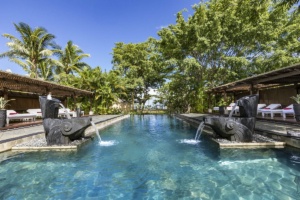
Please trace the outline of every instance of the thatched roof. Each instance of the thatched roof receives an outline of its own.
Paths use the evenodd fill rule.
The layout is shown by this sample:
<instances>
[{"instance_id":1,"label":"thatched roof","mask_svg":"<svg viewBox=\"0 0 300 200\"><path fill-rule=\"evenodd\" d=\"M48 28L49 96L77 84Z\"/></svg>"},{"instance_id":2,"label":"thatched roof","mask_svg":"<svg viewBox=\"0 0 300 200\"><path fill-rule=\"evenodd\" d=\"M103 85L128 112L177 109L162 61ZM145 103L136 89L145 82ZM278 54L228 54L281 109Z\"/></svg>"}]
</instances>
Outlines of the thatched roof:
<instances>
[{"instance_id":1,"label":"thatched roof","mask_svg":"<svg viewBox=\"0 0 300 200\"><path fill-rule=\"evenodd\" d=\"M275 70L261 74L257 75L237 81L229 83L219 86L213 88L208 91L211 92L215 92L213 93L224 92L228 92L249 91L252 87L255 89L270 88L270 87L287 85L296 84L300 83L300 63L294 65Z\"/></svg>"},{"instance_id":2,"label":"thatched roof","mask_svg":"<svg viewBox=\"0 0 300 200\"><path fill-rule=\"evenodd\" d=\"M92 92L71 87L67 86L59 85L59 84L38 79L31 78L24 76L7 72L0 70L0 91L18 91L32 93L40 95L44 95L48 93L48 92L52 92L53 95L58 96L65 97L74 95L75 96L88 96L93 94Z\"/></svg>"}]
</instances>

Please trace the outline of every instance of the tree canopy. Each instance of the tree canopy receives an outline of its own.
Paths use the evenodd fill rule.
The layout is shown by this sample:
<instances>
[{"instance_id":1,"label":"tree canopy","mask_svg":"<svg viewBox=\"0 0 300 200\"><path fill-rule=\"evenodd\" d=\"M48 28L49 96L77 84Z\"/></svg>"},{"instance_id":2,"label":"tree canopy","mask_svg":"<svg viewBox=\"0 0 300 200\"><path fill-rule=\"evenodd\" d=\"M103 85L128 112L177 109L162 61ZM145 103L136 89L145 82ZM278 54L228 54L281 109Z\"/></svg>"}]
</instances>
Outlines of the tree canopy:
<instances>
[{"instance_id":1,"label":"tree canopy","mask_svg":"<svg viewBox=\"0 0 300 200\"><path fill-rule=\"evenodd\" d=\"M20 35L20 39L10 34L3 34L4 37L11 41L6 44L10 49L6 52L0 54L0 57L8 57L11 61L16 63L23 67L24 70L29 73L30 77L35 78L40 77L42 72L41 69L44 67L40 66L52 62L51 56L54 54L59 47L55 44L54 40L55 36L48 33L46 29L39 27L33 30L28 24L24 23L14 24L17 31Z\"/></svg>"},{"instance_id":2,"label":"tree canopy","mask_svg":"<svg viewBox=\"0 0 300 200\"><path fill-rule=\"evenodd\" d=\"M113 49L113 59L114 69L120 72L120 74L125 80L128 97L130 97L133 104L136 99L143 110L145 102L150 99L149 90L151 88L157 88L161 86L164 82L167 73L167 69L165 64L162 59L161 55L158 51L157 42L154 38L149 38L146 42L134 44L117 43Z\"/></svg>"},{"instance_id":3,"label":"tree canopy","mask_svg":"<svg viewBox=\"0 0 300 200\"><path fill-rule=\"evenodd\" d=\"M61 73L71 74L78 73L85 67L89 67L89 65L84 62L82 62L82 59L86 57L90 57L90 55L85 53L76 45L74 45L72 41L68 41L66 46L64 50L62 50L58 51L58 54L59 60L57 63L56 73L60 74Z\"/></svg>"},{"instance_id":4,"label":"tree canopy","mask_svg":"<svg viewBox=\"0 0 300 200\"><path fill-rule=\"evenodd\" d=\"M175 90L169 92L168 103L172 102L174 98L185 98L182 102L190 102L185 104L187 111L191 105L194 109L201 111L203 107L208 107L204 102L208 103L203 93L208 88L234 81L250 76L283 67L300 61L299 56L299 33L300 29L299 24L299 15L291 14L288 9L277 10L271 0L256 2L249 0L240 1L238 0L212 0L206 3L201 3L194 6L194 14L186 19L183 14L183 11L178 13L176 23L165 28L159 31L161 52L166 60L172 61L174 68L174 73L168 86L169 88L176 83L190 85L186 90ZM175 104L168 104L169 107L175 106ZM188 89L190 89L187 96ZM174 94L175 91L179 92Z\"/></svg>"},{"instance_id":5,"label":"tree canopy","mask_svg":"<svg viewBox=\"0 0 300 200\"><path fill-rule=\"evenodd\" d=\"M260 1L246 0L210 0L194 5L192 15L185 17L185 10L178 12L176 16L176 22L158 31L158 39L150 38L140 43L129 43L117 42L112 50L113 60L112 58L113 69L109 72L102 72L100 67L92 68L82 60L91 56L82 51L78 46L69 41L63 51L54 41L55 36L40 27L33 29L25 23L13 24L20 35L20 39L10 34L2 34L9 40L8 44L9 50L1 54L0 57L7 57L12 61L18 64L33 77L49 80L83 89L94 91L95 95L92 100L80 99L86 102L84 106L99 113L108 113L113 103L118 101L129 102L134 105L137 101L142 111L146 102L151 96L149 92L151 88L160 89L160 102L165 102L171 112L178 112L203 111L219 101L223 103L224 99L216 96L208 96L205 91L210 88L223 84L283 67L300 62L300 29L299 0L264 0Z\"/></svg>"}]
</instances>

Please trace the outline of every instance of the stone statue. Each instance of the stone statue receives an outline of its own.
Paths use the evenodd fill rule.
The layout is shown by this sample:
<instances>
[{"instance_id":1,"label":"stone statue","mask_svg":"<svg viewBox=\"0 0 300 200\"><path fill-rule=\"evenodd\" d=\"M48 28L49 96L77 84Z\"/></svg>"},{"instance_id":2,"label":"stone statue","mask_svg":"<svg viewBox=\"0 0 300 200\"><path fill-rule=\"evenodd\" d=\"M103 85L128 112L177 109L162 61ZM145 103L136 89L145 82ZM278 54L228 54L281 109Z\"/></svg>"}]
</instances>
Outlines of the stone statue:
<instances>
[{"instance_id":1,"label":"stone statue","mask_svg":"<svg viewBox=\"0 0 300 200\"><path fill-rule=\"evenodd\" d=\"M69 144L71 141L81 139L83 136L86 128L91 125L91 117L84 117L68 119L58 119L58 112L60 104L60 100L55 98L49 99L45 96L40 96L39 98L42 114L44 130L45 130L47 145L60 145Z\"/></svg>"},{"instance_id":2,"label":"stone statue","mask_svg":"<svg viewBox=\"0 0 300 200\"><path fill-rule=\"evenodd\" d=\"M219 116L209 116L204 118L204 123L212 128L215 132L217 134L222 137L231 140L229 141L250 142L253 140L253 134L255 126L257 112L257 108L258 100L259 99L258 95L252 95L246 96L238 100L236 104L239 108L240 116L238 117L232 117L232 113L230 113L229 117ZM231 110L234 111L234 108Z\"/></svg>"}]
</instances>

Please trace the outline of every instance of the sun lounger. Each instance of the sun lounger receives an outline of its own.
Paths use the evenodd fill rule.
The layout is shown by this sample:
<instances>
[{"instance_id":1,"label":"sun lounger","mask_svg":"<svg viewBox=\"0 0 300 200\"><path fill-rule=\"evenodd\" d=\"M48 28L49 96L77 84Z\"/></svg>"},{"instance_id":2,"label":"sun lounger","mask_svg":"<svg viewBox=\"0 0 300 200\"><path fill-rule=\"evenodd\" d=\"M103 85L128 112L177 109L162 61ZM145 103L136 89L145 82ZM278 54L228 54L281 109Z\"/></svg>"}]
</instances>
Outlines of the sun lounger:
<instances>
[{"instance_id":1,"label":"sun lounger","mask_svg":"<svg viewBox=\"0 0 300 200\"><path fill-rule=\"evenodd\" d=\"M31 114L36 114L37 117L42 117L42 114L41 109L27 109L27 112Z\"/></svg>"},{"instance_id":2,"label":"sun lounger","mask_svg":"<svg viewBox=\"0 0 300 200\"><path fill-rule=\"evenodd\" d=\"M268 106L258 110L258 113L262 113L262 117L266 116L264 115L266 114L270 114L271 112L271 110L275 110L276 109L281 108L281 104L272 104L268 105Z\"/></svg>"},{"instance_id":3,"label":"sun lounger","mask_svg":"<svg viewBox=\"0 0 300 200\"><path fill-rule=\"evenodd\" d=\"M277 109L267 110L262 112L262 114L263 118L265 114L270 114L272 119L274 118L274 114L279 114L284 118L282 119L286 119L286 114L293 114L294 116L293 104L290 105L282 109Z\"/></svg>"},{"instance_id":4,"label":"sun lounger","mask_svg":"<svg viewBox=\"0 0 300 200\"><path fill-rule=\"evenodd\" d=\"M283 120L284 119L286 119L286 115L289 114L293 115L295 118L295 113L293 108L293 104L285 108L281 111L282 113Z\"/></svg>"},{"instance_id":5,"label":"sun lounger","mask_svg":"<svg viewBox=\"0 0 300 200\"><path fill-rule=\"evenodd\" d=\"M257 107L257 114L261 113L261 109L267 106L266 104L258 104Z\"/></svg>"},{"instance_id":6,"label":"sun lounger","mask_svg":"<svg viewBox=\"0 0 300 200\"><path fill-rule=\"evenodd\" d=\"M7 116L6 121L8 126L9 125L9 121L15 119L32 119L30 120L35 121L36 117L36 114L26 113L22 114L15 112L17 111L11 110L7 110Z\"/></svg>"},{"instance_id":7,"label":"sun lounger","mask_svg":"<svg viewBox=\"0 0 300 200\"><path fill-rule=\"evenodd\" d=\"M257 107L258 110L263 108L267 106L266 104L258 104Z\"/></svg>"}]
</instances>

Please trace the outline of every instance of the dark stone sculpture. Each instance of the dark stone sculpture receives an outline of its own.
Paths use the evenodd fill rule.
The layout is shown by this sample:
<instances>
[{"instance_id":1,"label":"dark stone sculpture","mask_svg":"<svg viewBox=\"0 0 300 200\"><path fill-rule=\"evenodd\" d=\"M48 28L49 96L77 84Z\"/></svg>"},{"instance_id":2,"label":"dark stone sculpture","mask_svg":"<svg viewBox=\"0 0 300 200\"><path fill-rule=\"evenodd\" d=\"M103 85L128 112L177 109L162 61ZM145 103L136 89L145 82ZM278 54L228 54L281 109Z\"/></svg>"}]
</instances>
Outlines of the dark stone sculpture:
<instances>
[{"instance_id":1,"label":"dark stone sculpture","mask_svg":"<svg viewBox=\"0 0 300 200\"><path fill-rule=\"evenodd\" d=\"M40 96L39 99L42 113L44 130L45 130L47 145L62 145L70 143L71 141L80 139L84 136L84 131L87 127L91 125L91 117L86 117L67 119L58 119L58 113L60 101L57 99L53 98L49 100L44 96Z\"/></svg>"},{"instance_id":2,"label":"dark stone sculpture","mask_svg":"<svg viewBox=\"0 0 300 200\"><path fill-rule=\"evenodd\" d=\"M234 110L234 106L233 108L229 116L230 117L218 116L204 117L204 123L212 128L215 132L215 133L224 138L226 138L232 141L247 142L251 142L253 138L253 134L255 126L257 111L258 95L251 95L249 96L245 96L238 100L236 104L239 108L240 116L238 117L232 117L233 112Z\"/></svg>"},{"instance_id":3,"label":"dark stone sculpture","mask_svg":"<svg viewBox=\"0 0 300 200\"><path fill-rule=\"evenodd\" d=\"M39 99L41 109L42 113L42 117L43 119L50 118L55 119L53 118L58 118L59 106L60 102L61 104L60 100L53 98L50 100L45 96L40 96Z\"/></svg>"}]
</instances>

